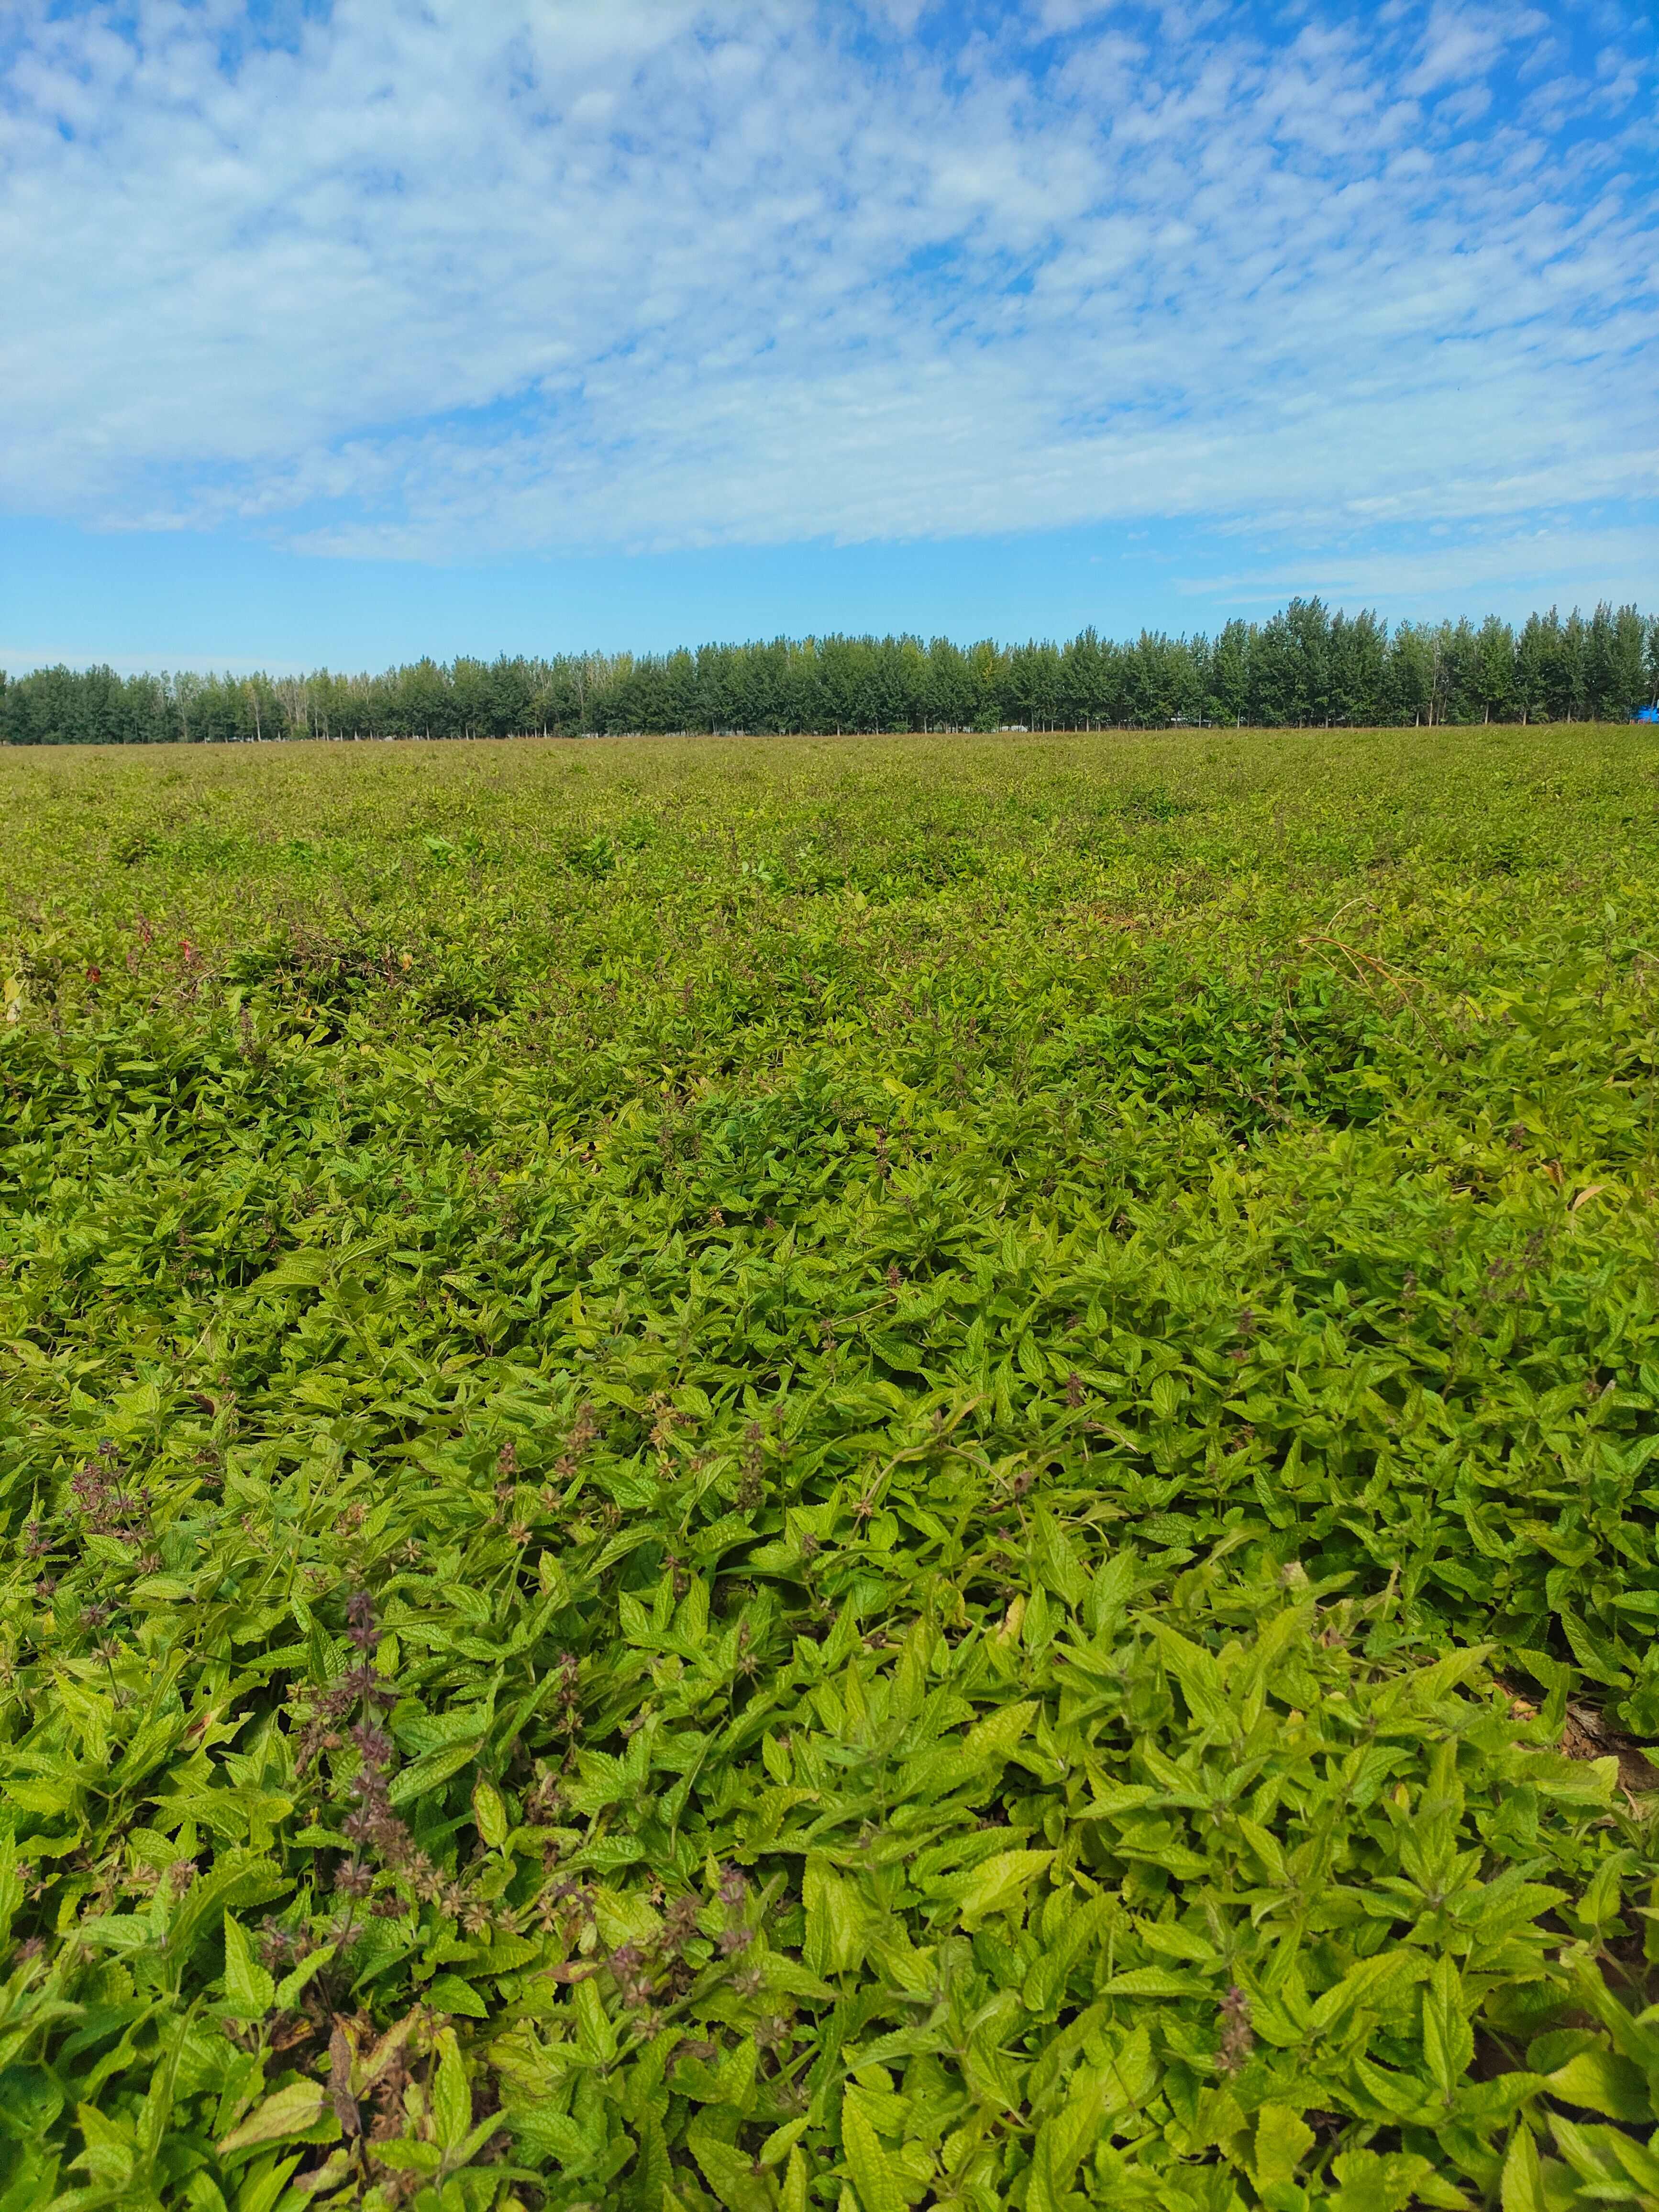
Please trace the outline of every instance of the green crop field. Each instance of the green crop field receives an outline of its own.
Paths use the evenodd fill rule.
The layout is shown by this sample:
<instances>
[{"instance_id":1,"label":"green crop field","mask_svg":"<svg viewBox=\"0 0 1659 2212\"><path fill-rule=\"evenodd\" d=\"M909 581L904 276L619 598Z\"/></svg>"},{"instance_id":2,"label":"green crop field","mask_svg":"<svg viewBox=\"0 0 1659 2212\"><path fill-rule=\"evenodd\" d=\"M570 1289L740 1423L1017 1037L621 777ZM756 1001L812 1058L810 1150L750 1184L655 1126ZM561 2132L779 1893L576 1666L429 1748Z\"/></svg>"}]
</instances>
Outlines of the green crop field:
<instances>
[{"instance_id":1,"label":"green crop field","mask_svg":"<svg viewBox=\"0 0 1659 2212\"><path fill-rule=\"evenodd\" d=\"M1640 1748L1659 1739L1659 750L1650 732L1564 729L40 750L0 754L0 2212L344 2208L890 2212L928 2205L1357 2212L1659 2205L1659 1780Z\"/></svg>"}]
</instances>

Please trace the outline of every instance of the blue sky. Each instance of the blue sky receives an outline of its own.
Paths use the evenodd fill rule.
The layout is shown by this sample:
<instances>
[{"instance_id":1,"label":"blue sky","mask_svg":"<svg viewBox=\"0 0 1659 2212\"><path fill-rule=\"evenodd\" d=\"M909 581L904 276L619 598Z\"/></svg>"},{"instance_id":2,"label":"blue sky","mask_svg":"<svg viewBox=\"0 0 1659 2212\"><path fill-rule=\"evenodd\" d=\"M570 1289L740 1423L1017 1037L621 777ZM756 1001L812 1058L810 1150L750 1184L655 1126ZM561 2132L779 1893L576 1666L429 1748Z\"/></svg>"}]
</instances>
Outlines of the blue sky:
<instances>
[{"instance_id":1,"label":"blue sky","mask_svg":"<svg viewBox=\"0 0 1659 2212\"><path fill-rule=\"evenodd\" d=\"M0 35L0 665L363 666L421 653L630 646L866 626L974 635L1209 627L1310 590L1395 616L1659 595L1659 30L1646 2L1258 5L763 0L10 0Z\"/></svg>"}]
</instances>

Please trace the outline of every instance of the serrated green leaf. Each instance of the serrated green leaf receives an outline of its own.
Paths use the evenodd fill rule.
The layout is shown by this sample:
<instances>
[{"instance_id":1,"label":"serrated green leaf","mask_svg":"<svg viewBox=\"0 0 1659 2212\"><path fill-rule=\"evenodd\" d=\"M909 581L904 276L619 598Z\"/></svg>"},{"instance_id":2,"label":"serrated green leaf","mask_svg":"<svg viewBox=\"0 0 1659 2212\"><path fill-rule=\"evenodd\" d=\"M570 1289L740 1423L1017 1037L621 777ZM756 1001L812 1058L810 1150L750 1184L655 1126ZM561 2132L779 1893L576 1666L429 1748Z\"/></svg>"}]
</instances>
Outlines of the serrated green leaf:
<instances>
[{"instance_id":1,"label":"serrated green leaf","mask_svg":"<svg viewBox=\"0 0 1659 2212\"><path fill-rule=\"evenodd\" d=\"M276 1984L270 1973L252 1959L245 1934L234 1915L227 1913L224 1919L225 1973L224 1984L227 2002L238 2016L246 2020L260 2019L271 2008L276 2000Z\"/></svg>"},{"instance_id":2,"label":"serrated green leaf","mask_svg":"<svg viewBox=\"0 0 1659 2212\"><path fill-rule=\"evenodd\" d=\"M445 2028L436 2038L437 2063L433 2081L431 2107L434 2130L438 2144L447 2153L456 2151L472 2125L472 2100L465 2066L453 2031Z\"/></svg>"}]
</instances>

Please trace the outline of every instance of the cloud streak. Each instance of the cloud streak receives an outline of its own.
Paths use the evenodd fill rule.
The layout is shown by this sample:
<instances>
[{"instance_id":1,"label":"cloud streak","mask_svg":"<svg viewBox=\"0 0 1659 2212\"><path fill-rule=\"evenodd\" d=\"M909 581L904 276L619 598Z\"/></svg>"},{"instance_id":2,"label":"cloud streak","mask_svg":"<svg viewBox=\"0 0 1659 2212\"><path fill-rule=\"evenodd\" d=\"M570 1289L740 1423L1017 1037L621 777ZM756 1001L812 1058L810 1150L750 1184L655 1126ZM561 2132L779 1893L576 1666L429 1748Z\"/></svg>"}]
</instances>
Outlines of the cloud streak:
<instances>
[{"instance_id":1,"label":"cloud streak","mask_svg":"<svg viewBox=\"0 0 1659 2212\"><path fill-rule=\"evenodd\" d=\"M975 14L910 4L811 11L765 0L343 1L283 12L256 42L240 7L166 0L56 15L45 0L22 0L0 55L0 248L9 299L0 343L0 503L112 528L234 525L316 554L437 559L470 554L911 538L1182 517L1334 546L1387 526L1558 522L1581 543L1596 501L1650 501L1659 486L1653 34L1612 9L1397 4L1357 22L1348 11L1040 4Z\"/></svg>"}]
</instances>

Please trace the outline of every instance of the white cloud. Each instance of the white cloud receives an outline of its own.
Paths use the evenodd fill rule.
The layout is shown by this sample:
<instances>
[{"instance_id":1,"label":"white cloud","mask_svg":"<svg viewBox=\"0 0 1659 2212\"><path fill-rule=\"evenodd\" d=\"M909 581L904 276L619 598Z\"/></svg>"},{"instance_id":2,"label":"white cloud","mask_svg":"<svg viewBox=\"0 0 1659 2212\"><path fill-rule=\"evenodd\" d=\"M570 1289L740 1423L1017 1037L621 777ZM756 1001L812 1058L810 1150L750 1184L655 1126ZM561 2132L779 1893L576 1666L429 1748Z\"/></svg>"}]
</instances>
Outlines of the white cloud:
<instances>
[{"instance_id":1,"label":"white cloud","mask_svg":"<svg viewBox=\"0 0 1659 2212\"><path fill-rule=\"evenodd\" d=\"M1451 87L1465 87L1486 74L1513 43L1538 38L1549 31L1548 19L1537 11L1459 4L1457 0L1436 0L1423 36L1419 58L1403 81L1402 88L1409 96L1435 92Z\"/></svg>"},{"instance_id":2,"label":"white cloud","mask_svg":"<svg viewBox=\"0 0 1659 2212\"><path fill-rule=\"evenodd\" d=\"M907 0L821 17L776 0L347 0L222 69L220 40L245 23L229 1L137 0L134 35L103 10L57 17L46 0L21 0L0 108L0 501L13 509L144 528L230 520L319 553L399 555L914 537L1164 517L1255 520L1291 533L1526 514L1659 491L1654 222L1628 111L1633 82L1652 86L1652 40L1598 34L1571 97L1580 136L1565 143L1503 76L1549 28L1546 16L1439 1L1358 25L1299 9L1276 37L1247 34L1238 10L1193 15L1055 0L975 32ZM1562 101L1566 45L1547 96Z\"/></svg>"},{"instance_id":3,"label":"white cloud","mask_svg":"<svg viewBox=\"0 0 1659 2212\"><path fill-rule=\"evenodd\" d=\"M1600 601L1649 603L1659 554L1659 528L1617 524L1598 528L1536 529L1524 532L1417 535L1409 547L1353 548L1302 556L1296 563L1263 563L1244 570L1182 579L1183 593L1247 611L1277 606L1292 593L1316 592L1332 605L1370 605L1382 610L1508 607L1516 617L1557 598L1563 605Z\"/></svg>"}]
</instances>

